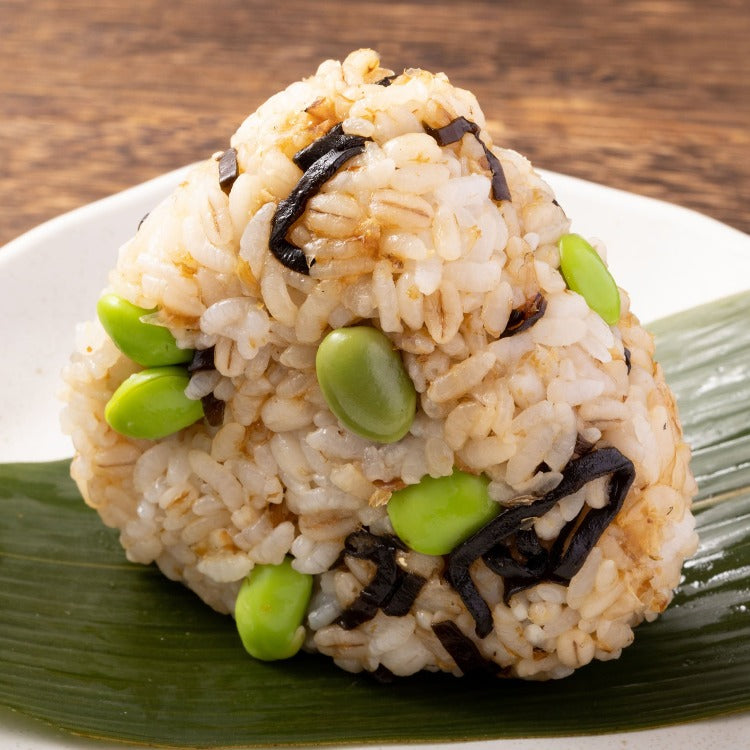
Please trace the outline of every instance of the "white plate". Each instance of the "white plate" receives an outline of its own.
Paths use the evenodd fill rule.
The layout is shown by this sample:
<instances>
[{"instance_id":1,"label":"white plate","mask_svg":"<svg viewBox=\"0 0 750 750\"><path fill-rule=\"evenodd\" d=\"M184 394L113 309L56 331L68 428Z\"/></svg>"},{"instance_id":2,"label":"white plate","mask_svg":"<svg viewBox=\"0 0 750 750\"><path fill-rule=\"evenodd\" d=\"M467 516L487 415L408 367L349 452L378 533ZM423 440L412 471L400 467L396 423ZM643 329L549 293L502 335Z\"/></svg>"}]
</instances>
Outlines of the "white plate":
<instances>
[{"instance_id":1,"label":"white plate","mask_svg":"<svg viewBox=\"0 0 750 750\"><path fill-rule=\"evenodd\" d=\"M181 169L45 223L0 249L0 317L3 333L3 366L0 370L0 462L53 460L73 453L69 441L59 431L59 373L72 348L75 323L94 317L96 300L116 259L117 247L134 233L139 220L180 182L186 169ZM716 221L680 207L549 172L543 172L573 223L573 231L605 241L609 263L616 281L631 295L631 307L644 322L748 288L750 276L750 237ZM452 745L455 750L597 750L616 748L663 750L745 747L750 733L750 713L734 717L636 733L567 739L503 740ZM0 747L16 750L60 750L113 747L105 743L76 739L0 708Z\"/></svg>"}]
</instances>

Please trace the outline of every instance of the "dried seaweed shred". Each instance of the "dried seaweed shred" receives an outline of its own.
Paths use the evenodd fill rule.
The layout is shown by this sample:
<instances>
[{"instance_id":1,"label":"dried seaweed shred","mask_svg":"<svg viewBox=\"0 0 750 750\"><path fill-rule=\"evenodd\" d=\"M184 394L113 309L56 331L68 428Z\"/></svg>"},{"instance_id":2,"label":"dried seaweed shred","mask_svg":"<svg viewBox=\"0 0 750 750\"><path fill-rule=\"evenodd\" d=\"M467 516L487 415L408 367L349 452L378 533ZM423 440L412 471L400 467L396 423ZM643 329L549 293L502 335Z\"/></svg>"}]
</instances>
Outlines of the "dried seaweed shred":
<instances>
[{"instance_id":1,"label":"dried seaweed shred","mask_svg":"<svg viewBox=\"0 0 750 750\"><path fill-rule=\"evenodd\" d=\"M513 309L510 314L506 327L499 337L500 339L511 336L526 330L536 323L545 313L547 306L547 301L541 293L537 293L533 299L527 302L521 307Z\"/></svg>"},{"instance_id":2,"label":"dried seaweed shred","mask_svg":"<svg viewBox=\"0 0 750 750\"><path fill-rule=\"evenodd\" d=\"M595 444L589 441L584 438L579 434L577 434L573 453L574 457L579 457L588 453L593 449Z\"/></svg>"},{"instance_id":3,"label":"dried seaweed shred","mask_svg":"<svg viewBox=\"0 0 750 750\"><path fill-rule=\"evenodd\" d=\"M423 123L424 130L436 140L440 146L445 146L458 141L467 133L473 134L482 147L492 175L492 191L493 199L497 201L511 200L511 195L502 166L497 158L482 140L479 126L475 123L462 116L460 116L441 128L431 128Z\"/></svg>"},{"instance_id":4,"label":"dried seaweed shred","mask_svg":"<svg viewBox=\"0 0 750 750\"><path fill-rule=\"evenodd\" d=\"M482 655L474 642L462 632L455 622L448 620L432 624L432 629L445 649L464 675L483 675L496 676L502 670L499 666Z\"/></svg>"},{"instance_id":5,"label":"dried seaweed shred","mask_svg":"<svg viewBox=\"0 0 750 750\"><path fill-rule=\"evenodd\" d=\"M308 202L345 162L364 151L366 138L344 134L340 126L337 126L305 149L298 152L293 158L304 171L302 176L287 198L279 202L273 219L269 245L271 252L281 263L291 270L305 274L310 274L308 262L302 250L285 238L294 223L303 214Z\"/></svg>"},{"instance_id":6,"label":"dried seaweed shred","mask_svg":"<svg viewBox=\"0 0 750 750\"><path fill-rule=\"evenodd\" d=\"M364 137L346 134L343 130L343 125L339 123L322 136L314 141L306 147L296 152L292 159L299 168L306 171L321 157L332 151L343 151L349 148L363 146L366 140Z\"/></svg>"},{"instance_id":7,"label":"dried seaweed shred","mask_svg":"<svg viewBox=\"0 0 750 750\"><path fill-rule=\"evenodd\" d=\"M414 573L408 573L398 566L396 559L396 551L403 548L400 540L391 536L381 536L373 534L365 529L351 533L346 539L343 554L373 562L376 567L375 575L354 601L336 620L336 624L347 630L353 629L374 617L379 609L392 616L402 616L407 614L420 590L426 582L424 578Z\"/></svg>"},{"instance_id":8,"label":"dried seaweed shred","mask_svg":"<svg viewBox=\"0 0 750 750\"><path fill-rule=\"evenodd\" d=\"M484 638L491 632L493 626L490 609L474 585L469 569L476 559L482 558L492 566L511 573L510 583L516 591L544 580L568 582L582 566L591 549L595 546L604 530L619 511L636 473L632 462L615 448L607 447L586 454L569 462L557 487L533 503L511 507L501 513L448 555L446 578L453 588L458 592L475 621L477 636ZM536 555L536 546L526 534L528 522L545 514L561 499L577 491L590 481L609 474L608 504L600 509L587 509L581 520L564 531L550 552L542 569Z\"/></svg>"},{"instance_id":9,"label":"dried seaweed shred","mask_svg":"<svg viewBox=\"0 0 750 750\"><path fill-rule=\"evenodd\" d=\"M404 616L408 613L414 601L426 582L425 578L412 572L402 572L399 582L389 598L383 609L384 614L397 617Z\"/></svg>"},{"instance_id":10,"label":"dried seaweed shred","mask_svg":"<svg viewBox=\"0 0 750 750\"><path fill-rule=\"evenodd\" d=\"M478 125L464 117L461 116L456 118L444 126L437 128L433 128L427 125L423 125L427 133L437 141L440 146L445 146L459 141L467 132L479 137L480 130Z\"/></svg>"},{"instance_id":11,"label":"dried seaweed shred","mask_svg":"<svg viewBox=\"0 0 750 750\"><path fill-rule=\"evenodd\" d=\"M385 77L375 82L375 84L385 87L390 86L394 79L398 78L398 74L392 74Z\"/></svg>"},{"instance_id":12,"label":"dried seaweed shred","mask_svg":"<svg viewBox=\"0 0 750 750\"><path fill-rule=\"evenodd\" d=\"M223 192L228 195L232 186L239 175L239 168L237 160L237 150L231 147L222 154L219 160L218 170L219 172L219 184Z\"/></svg>"},{"instance_id":13,"label":"dried seaweed shred","mask_svg":"<svg viewBox=\"0 0 750 750\"><path fill-rule=\"evenodd\" d=\"M553 581L568 582L581 569L589 553L621 508L635 475L633 464L626 459L630 465L628 469L624 464L612 472L608 490L609 502L602 508L588 510L571 535L561 535L560 538L565 540L559 554L555 554L552 559L553 568L551 574Z\"/></svg>"},{"instance_id":14,"label":"dried seaweed shred","mask_svg":"<svg viewBox=\"0 0 750 750\"><path fill-rule=\"evenodd\" d=\"M369 584L363 589L353 603L342 613L336 622L344 629L352 629L375 616L378 609L385 605L398 583L398 567L395 560L395 549L386 537L381 537L362 530L349 535L345 542L345 553L359 559L368 559L376 565L376 572Z\"/></svg>"},{"instance_id":15,"label":"dried seaweed shred","mask_svg":"<svg viewBox=\"0 0 750 750\"><path fill-rule=\"evenodd\" d=\"M503 544L498 544L482 556L485 563L491 570L504 578L520 582L534 581L544 574L548 567L549 553L540 543L537 536L532 529L522 529L517 532L514 547Z\"/></svg>"},{"instance_id":16,"label":"dried seaweed shred","mask_svg":"<svg viewBox=\"0 0 750 750\"><path fill-rule=\"evenodd\" d=\"M220 426L223 422L225 407L225 402L217 398L212 392L201 398L204 413L204 417L210 426Z\"/></svg>"},{"instance_id":17,"label":"dried seaweed shred","mask_svg":"<svg viewBox=\"0 0 750 750\"><path fill-rule=\"evenodd\" d=\"M630 350L626 347L623 348L624 354L624 358L628 375L631 371L631 354Z\"/></svg>"},{"instance_id":18,"label":"dried seaweed shred","mask_svg":"<svg viewBox=\"0 0 750 750\"><path fill-rule=\"evenodd\" d=\"M519 530L512 541L516 543L511 547L500 544L482 556L483 561L491 570L504 578L504 586L503 599L507 605L514 594L527 588L544 579L549 566L550 552L541 543L533 528Z\"/></svg>"},{"instance_id":19,"label":"dried seaweed shred","mask_svg":"<svg viewBox=\"0 0 750 750\"><path fill-rule=\"evenodd\" d=\"M187 371L190 373L215 369L214 357L215 347L211 347L204 349L198 349L194 351L193 357L187 366Z\"/></svg>"},{"instance_id":20,"label":"dried seaweed shred","mask_svg":"<svg viewBox=\"0 0 750 750\"><path fill-rule=\"evenodd\" d=\"M209 425L214 426L220 426L223 422L225 407L225 402L217 398L212 392L201 398L205 418ZM215 347L210 347L205 349L196 349L191 360L186 367L188 373L192 374L198 372L214 370L215 366L214 357Z\"/></svg>"}]
</instances>

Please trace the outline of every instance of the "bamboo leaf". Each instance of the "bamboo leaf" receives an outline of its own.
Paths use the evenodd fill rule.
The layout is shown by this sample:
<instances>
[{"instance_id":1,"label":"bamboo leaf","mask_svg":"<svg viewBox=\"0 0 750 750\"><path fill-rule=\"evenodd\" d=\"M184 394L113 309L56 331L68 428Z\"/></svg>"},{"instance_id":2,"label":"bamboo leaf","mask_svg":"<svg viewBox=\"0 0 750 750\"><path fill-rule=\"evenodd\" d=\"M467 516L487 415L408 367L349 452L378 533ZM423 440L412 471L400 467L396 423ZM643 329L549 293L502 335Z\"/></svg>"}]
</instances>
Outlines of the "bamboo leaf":
<instances>
[{"instance_id":1,"label":"bamboo leaf","mask_svg":"<svg viewBox=\"0 0 750 750\"><path fill-rule=\"evenodd\" d=\"M702 546L688 565L673 604L658 621L637 629L636 641L617 662L595 663L562 681L547 683L460 680L444 675L422 675L388 685L340 672L323 657L304 655L282 663L259 663L245 656L230 618L215 614L184 588L165 579L155 568L128 564L112 530L103 528L95 513L84 505L68 475L68 463L0 465L0 704L76 734L172 747L236 747L252 745L409 742L596 733L665 725L750 709L750 409L750 295L746 294L655 323L658 356L678 397L700 487L698 523Z\"/></svg>"}]
</instances>

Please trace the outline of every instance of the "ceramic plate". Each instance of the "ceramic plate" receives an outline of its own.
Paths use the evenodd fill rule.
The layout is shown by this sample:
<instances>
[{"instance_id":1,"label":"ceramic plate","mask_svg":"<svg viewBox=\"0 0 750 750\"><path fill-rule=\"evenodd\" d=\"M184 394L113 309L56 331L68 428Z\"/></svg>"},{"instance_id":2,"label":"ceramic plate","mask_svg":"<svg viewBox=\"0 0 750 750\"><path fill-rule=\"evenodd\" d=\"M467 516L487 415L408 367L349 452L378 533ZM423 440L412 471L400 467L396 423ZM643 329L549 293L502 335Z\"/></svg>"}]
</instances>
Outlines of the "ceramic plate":
<instances>
[{"instance_id":1,"label":"ceramic plate","mask_svg":"<svg viewBox=\"0 0 750 750\"><path fill-rule=\"evenodd\" d=\"M75 323L94 317L96 300L116 259L118 246L133 234L141 217L173 189L186 173L183 168L45 223L0 249L0 317L3 333L4 364L0 372L0 462L45 461L70 456L73 448L59 429L59 373L72 348ZM608 262L618 284L630 293L632 310L645 322L748 288L750 276L750 237L718 222L683 208L554 173L542 172L568 215L573 218L573 231L603 240L608 249ZM617 735L548 739L510 740L453 744L453 750L598 750L635 748L642 750L707 750L711 748L744 747L750 732L750 713L737 716L663 729ZM0 708L0 747L15 750L77 750L127 746L78 739Z\"/></svg>"}]
</instances>

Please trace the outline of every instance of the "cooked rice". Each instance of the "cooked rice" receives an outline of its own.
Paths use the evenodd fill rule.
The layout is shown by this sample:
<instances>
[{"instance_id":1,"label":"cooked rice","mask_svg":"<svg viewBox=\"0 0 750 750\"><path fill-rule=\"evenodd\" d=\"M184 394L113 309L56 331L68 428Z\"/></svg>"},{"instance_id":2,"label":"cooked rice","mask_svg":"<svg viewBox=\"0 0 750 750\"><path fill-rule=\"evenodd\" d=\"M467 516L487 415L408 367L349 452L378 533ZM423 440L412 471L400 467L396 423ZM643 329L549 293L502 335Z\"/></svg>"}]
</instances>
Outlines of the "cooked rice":
<instances>
[{"instance_id":1,"label":"cooked rice","mask_svg":"<svg viewBox=\"0 0 750 750\"><path fill-rule=\"evenodd\" d=\"M697 545L690 503L695 487L674 401L654 360L652 340L631 312L625 292L620 324L608 327L561 279L557 243L570 221L525 157L493 145L474 95L452 86L444 75L408 69L387 87L375 84L389 74L372 50L358 50L341 62L326 61L313 77L290 85L247 118L232 139L241 173L227 196L218 185L217 155L197 166L121 249L108 289L145 308L159 307L158 318L184 347L215 348L215 371L194 374L187 394L196 399L211 393L226 403L223 424L214 428L201 422L157 442L124 438L106 425L103 408L118 385L139 368L116 349L97 321L82 324L65 378L67 389L63 423L76 448L71 471L85 499L119 535L130 561L156 564L220 612L232 612L239 585L254 565L295 557L294 568L318 577L307 621L307 648L328 654L347 671L387 669L400 676L424 669L462 673L430 627L448 618L508 675L534 679L562 677L594 659L615 659L633 639L633 626L656 617L670 601L683 561ZM349 557L333 570L348 534L365 526L374 534L393 533L385 508L391 491L425 476L447 476L455 466L490 477L490 496L504 506L544 494L559 483L578 441L617 448L636 465L636 477L625 503L568 586L544 581L503 601L503 581L480 561L471 568L475 583L492 610L494 631L481 640L459 595L444 579L445 560L409 551L398 554L398 564L429 579L406 616L378 615L349 632L334 623L372 577L372 564ZM385 331L400 351L418 393L419 407L409 434L395 444L372 443L345 430L328 408L317 383L314 362L317 345L330 329L365 321ZM370 138L362 154L347 162L309 203L288 237L316 261L307 276L288 270L269 253L268 241L276 205L291 192L302 173L290 157L340 121L345 132ZM439 127L460 115L474 122L504 170L513 201L492 201L486 159L476 137L440 148L421 123ZM586 504L594 509L606 502L604 479L590 483L534 522L539 538L553 540ZM499 339L512 311L539 291L549 303L543 319L515 336Z\"/></svg>"}]
</instances>

